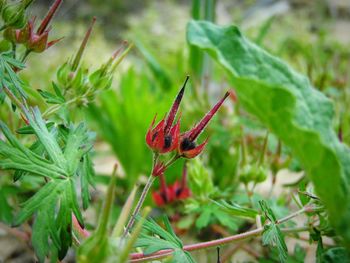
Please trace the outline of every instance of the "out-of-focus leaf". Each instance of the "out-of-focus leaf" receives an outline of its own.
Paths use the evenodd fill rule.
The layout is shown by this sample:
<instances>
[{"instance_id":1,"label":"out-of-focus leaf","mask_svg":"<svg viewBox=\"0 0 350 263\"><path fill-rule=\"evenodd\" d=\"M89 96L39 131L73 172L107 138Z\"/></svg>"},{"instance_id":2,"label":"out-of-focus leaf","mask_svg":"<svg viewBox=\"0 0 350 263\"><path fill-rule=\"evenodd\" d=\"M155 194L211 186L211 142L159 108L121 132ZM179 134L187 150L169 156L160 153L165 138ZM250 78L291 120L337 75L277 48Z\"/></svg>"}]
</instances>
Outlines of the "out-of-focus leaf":
<instances>
[{"instance_id":1,"label":"out-of-focus leaf","mask_svg":"<svg viewBox=\"0 0 350 263\"><path fill-rule=\"evenodd\" d=\"M44 98L47 103L52 104L61 104L65 102L64 98L58 96L49 92L42 90L39 89L38 91L43 98Z\"/></svg>"},{"instance_id":2,"label":"out-of-focus leaf","mask_svg":"<svg viewBox=\"0 0 350 263\"><path fill-rule=\"evenodd\" d=\"M324 253L322 258L322 262L327 263L348 263L350 260L350 256L348 251L345 250L347 249L340 247L336 247L328 249L325 253Z\"/></svg>"},{"instance_id":3,"label":"out-of-focus leaf","mask_svg":"<svg viewBox=\"0 0 350 263\"><path fill-rule=\"evenodd\" d=\"M257 117L288 146L292 149L294 153L301 161L314 184L317 193L325 204L329 212L331 221L338 231L344 238L345 242L350 246L350 226L349 222L350 212L350 153L349 148L340 142L332 128L332 121L334 110L331 102L323 94L312 88L307 78L297 73L282 61L269 54L245 38L236 26L223 27L202 21L192 21L188 24L187 37L189 43L207 51L213 57L227 70L235 87L240 103L251 113Z\"/></svg>"},{"instance_id":4,"label":"out-of-focus leaf","mask_svg":"<svg viewBox=\"0 0 350 263\"><path fill-rule=\"evenodd\" d=\"M197 158L188 163L188 175L190 188L194 195L195 196L199 198L205 198L210 197L210 196L215 190L213 182L210 173L199 158Z\"/></svg>"},{"instance_id":5,"label":"out-of-focus leaf","mask_svg":"<svg viewBox=\"0 0 350 263\"><path fill-rule=\"evenodd\" d=\"M161 86L164 90L168 90L170 89L172 84L171 79L168 75L168 74L155 58L140 41L136 41L136 46L141 53L144 57L146 61L154 76L155 80L159 82Z\"/></svg>"},{"instance_id":6,"label":"out-of-focus leaf","mask_svg":"<svg viewBox=\"0 0 350 263\"><path fill-rule=\"evenodd\" d=\"M7 197L2 189L0 189L0 221L7 223L7 224L11 224L12 222L13 217L12 212L12 208L9 204L7 200Z\"/></svg>"},{"instance_id":7,"label":"out-of-focus leaf","mask_svg":"<svg viewBox=\"0 0 350 263\"><path fill-rule=\"evenodd\" d=\"M255 216L259 213L255 210L250 208L246 208L239 205L235 203L229 203L224 200L220 200L222 201L212 201L222 209L228 213L234 216L244 217L255 218Z\"/></svg>"}]
</instances>

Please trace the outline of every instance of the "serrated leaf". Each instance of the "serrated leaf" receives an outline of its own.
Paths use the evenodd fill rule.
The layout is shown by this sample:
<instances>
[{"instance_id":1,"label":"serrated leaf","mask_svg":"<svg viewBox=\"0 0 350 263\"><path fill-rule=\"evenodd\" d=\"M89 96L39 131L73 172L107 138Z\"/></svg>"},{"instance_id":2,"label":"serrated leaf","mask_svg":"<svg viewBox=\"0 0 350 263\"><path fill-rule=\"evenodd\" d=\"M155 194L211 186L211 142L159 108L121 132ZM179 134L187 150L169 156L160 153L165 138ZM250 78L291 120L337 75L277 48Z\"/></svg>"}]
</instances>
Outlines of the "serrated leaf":
<instances>
[{"instance_id":1,"label":"serrated leaf","mask_svg":"<svg viewBox=\"0 0 350 263\"><path fill-rule=\"evenodd\" d=\"M32 197L26 201L23 205L23 207L20 212L17 216L15 221L15 225L20 225L42 206L45 207L46 202L47 202L51 201L53 197L57 195L57 194L64 186L65 181L64 180L60 180L56 181L52 180L46 184Z\"/></svg>"},{"instance_id":2,"label":"serrated leaf","mask_svg":"<svg viewBox=\"0 0 350 263\"><path fill-rule=\"evenodd\" d=\"M282 140L293 152L299 159L313 182L317 193L325 204L328 210L331 221L345 241L350 245L350 226L349 222L350 212L350 152L348 147L340 143L332 127L333 123L334 110L331 101L318 91L313 88L307 78L297 73L282 61L263 50L245 38L235 26L222 27L203 21L192 21L188 24L187 33L187 39L190 44L205 50L227 70L234 86L240 102L245 109L255 116Z\"/></svg>"},{"instance_id":3,"label":"serrated leaf","mask_svg":"<svg viewBox=\"0 0 350 263\"><path fill-rule=\"evenodd\" d=\"M0 122L0 129L6 137L7 142L0 140L0 169L16 169L15 178L28 174L38 175L49 178L47 183L34 195L24 203L22 208L16 218L15 223L20 224L37 212L34 224L32 239L33 245L40 262L44 261L46 256L51 252L60 259L64 258L68 249L72 243L72 214L74 214L82 227L83 225L83 218L80 210L76 191L78 175L85 177L86 183L82 187L82 191L86 191L89 182L92 182L92 164L87 156L92 146L92 136L83 124L74 127L73 124L70 128L52 127L49 131L38 110L33 108L32 112L25 112L30 124L30 132L34 133L38 139L30 148L25 147L9 130L6 125ZM51 242L56 249L52 249Z\"/></svg>"},{"instance_id":4,"label":"serrated leaf","mask_svg":"<svg viewBox=\"0 0 350 263\"><path fill-rule=\"evenodd\" d=\"M49 92L42 90L38 89L38 91L43 98L45 99L46 103L53 104L62 104L66 101L65 100L58 96Z\"/></svg>"},{"instance_id":5,"label":"serrated leaf","mask_svg":"<svg viewBox=\"0 0 350 263\"><path fill-rule=\"evenodd\" d=\"M269 245L277 248L279 254L279 258L281 262L285 262L287 258L288 254L288 250L282 233L277 225L273 223L272 223L268 225L265 225L262 237L262 241L263 245Z\"/></svg>"},{"instance_id":6,"label":"serrated leaf","mask_svg":"<svg viewBox=\"0 0 350 263\"><path fill-rule=\"evenodd\" d=\"M195 262L189 253L189 252L182 250L183 246L182 242L176 235L172 229L171 225L167 217L163 217L163 220L166 230L161 227L152 219L145 220L143 227L149 234L143 233L141 235L137 240L135 247L140 247L144 248L143 254L148 255L154 253L161 250L167 249L171 249L173 250L171 262ZM137 218L140 219L140 217Z\"/></svg>"}]
</instances>

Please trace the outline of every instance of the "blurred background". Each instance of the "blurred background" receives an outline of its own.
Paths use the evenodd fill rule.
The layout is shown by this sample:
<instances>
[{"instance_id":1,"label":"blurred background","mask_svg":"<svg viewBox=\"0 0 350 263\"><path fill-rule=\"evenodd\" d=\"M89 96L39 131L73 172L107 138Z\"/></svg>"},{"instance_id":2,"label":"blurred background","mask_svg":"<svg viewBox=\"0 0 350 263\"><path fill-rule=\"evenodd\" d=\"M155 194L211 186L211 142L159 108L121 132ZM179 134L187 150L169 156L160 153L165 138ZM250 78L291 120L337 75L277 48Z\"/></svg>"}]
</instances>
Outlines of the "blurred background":
<instances>
[{"instance_id":1,"label":"blurred background","mask_svg":"<svg viewBox=\"0 0 350 263\"><path fill-rule=\"evenodd\" d=\"M341 126L343 141L350 143L349 79L350 53L350 1L344 0L245 0L187 0L175 1L133 0L65 0L52 24L51 40L64 36L64 39L41 55L29 56L26 70L20 74L31 86L29 93L33 96L32 103L47 108L45 102L35 90L51 90L51 81L56 81L58 65L62 65L76 53L93 16L97 16L97 22L83 58L83 66L92 71L108 60L112 53L126 40L135 46L117 69L111 89L99 93L86 105L72 105L71 120L87 121L91 130L96 131L97 137L94 153L94 160L99 191L92 192L97 203L84 214L92 229L101 205L100 199L116 161L120 164L117 194L118 205L122 204L135 182L144 182L150 169L152 155L145 143L145 134L155 114L162 117L170 106L174 97L187 75L191 76L190 84L182 106L184 130L191 127L230 87L224 72L205 55L187 44L185 35L187 22L192 19L205 19L221 25L237 24L246 36L273 54L282 58L298 71L308 76L313 85L335 101L336 116L333 128L338 131ZM207 153L197 160L191 160L189 171L193 179L190 184L197 199L166 208L169 215L176 215L176 207L184 215L177 225L179 231L186 232L194 223L198 229L197 239L205 240L224 235L229 231L235 232L242 227L242 222L229 222L215 217L215 212L205 222L197 220L204 212L199 210L201 197L222 198L247 201L239 193L232 197L239 185L240 153L239 149L243 138L246 143L249 159L252 163L259 158L266 132L265 128L244 110L233 99L228 101L200 140L210 135ZM289 149L280 146L277 138L270 134L267 152L267 164L272 172L268 178L276 176L280 170L287 168L297 175L291 179L290 173L282 174L287 179L278 183L292 183L303 177L298 174L302 167L290 154ZM30 12L32 16L43 17L52 1L36 0ZM278 186L271 198L279 217L286 214L286 200L278 196ZM183 162L178 162L167 174L167 183L173 183L181 174ZM254 259L254 251L247 249L242 252L247 260ZM273 163L275 154L278 150L283 163ZM262 187L260 193L265 193L274 181L269 179L269 186ZM1 111L0 118L7 118L9 112ZM114 217L118 215L121 206L115 206ZM312 251L306 251L312 259ZM214 231L210 225L218 226ZM184 243L190 243L191 237ZM13 251L9 247L6 253ZM165 211L159 209L158 214ZM150 197L148 203L153 203Z\"/></svg>"}]
</instances>

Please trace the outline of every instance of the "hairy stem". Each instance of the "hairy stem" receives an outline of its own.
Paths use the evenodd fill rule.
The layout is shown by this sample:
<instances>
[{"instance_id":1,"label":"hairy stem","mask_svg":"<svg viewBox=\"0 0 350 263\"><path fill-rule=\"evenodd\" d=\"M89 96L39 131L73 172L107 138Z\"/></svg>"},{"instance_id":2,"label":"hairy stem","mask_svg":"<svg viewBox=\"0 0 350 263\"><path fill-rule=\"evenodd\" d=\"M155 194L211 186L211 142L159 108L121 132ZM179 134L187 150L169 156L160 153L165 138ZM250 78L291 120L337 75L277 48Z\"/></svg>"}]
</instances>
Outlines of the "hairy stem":
<instances>
[{"instance_id":1,"label":"hairy stem","mask_svg":"<svg viewBox=\"0 0 350 263\"><path fill-rule=\"evenodd\" d=\"M143 190L135 208L131 216L123 234L122 239L124 239L132 228L135 221L136 217L140 211L147 195L156 177L155 177L151 174L148 179L146 184ZM156 152L153 157L153 160L152 171L158 159L158 155Z\"/></svg>"},{"instance_id":2,"label":"hairy stem","mask_svg":"<svg viewBox=\"0 0 350 263\"><path fill-rule=\"evenodd\" d=\"M242 233L219 239L193 244L183 246L183 250L188 251L193 251L215 247L230 243L237 241L243 240L259 236L263 233L265 227L258 227L256 229ZM169 249L164 249L166 250L161 250L152 254L148 255L144 255L143 253L134 253L130 255L131 262L141 262L163 258L168 256L172 254L173 250ZM306 206L301 209L285 217L280 219L275 222L277 224L281 224L305 212L309 212L314 211L312 206ZM296 228L281 228L282 233L291 233L307 231L311 228L308 227L300 227Z\"/></svg>"},{"instance_id":3,"label":"hairy stem","mask_svg":"<svg viewBox=\"0 0 350 263\"><path fill-rule=\"evenodd\" d=\"M145 199L156 177L150 175L146 184L145 187L144 187L139 200L134 210L126 227L122 237L124 239L132 228L135 221L136 217L141 209Z\"/></svg>"}]
</instances>

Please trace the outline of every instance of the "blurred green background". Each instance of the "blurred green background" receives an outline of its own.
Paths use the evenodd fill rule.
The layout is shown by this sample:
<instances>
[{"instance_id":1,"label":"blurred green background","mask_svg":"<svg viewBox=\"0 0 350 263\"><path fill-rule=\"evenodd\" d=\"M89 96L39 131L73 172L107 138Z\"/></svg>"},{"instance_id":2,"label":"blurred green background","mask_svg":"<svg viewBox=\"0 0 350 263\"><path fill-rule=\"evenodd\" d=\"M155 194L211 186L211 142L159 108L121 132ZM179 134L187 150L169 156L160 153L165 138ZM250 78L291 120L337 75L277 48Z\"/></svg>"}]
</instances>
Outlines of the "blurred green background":
<instances>
[{"instance_id":1,"label":"blurred green background","mask_svg":"<svg viewBox=\"0 0 350 263\"><path fill-rule=\"evenodd\" d=\"M158 120L164 116L187 74L191 77L181 108L182 114L182 131L186 130L199 120L226 91L235 88L229 85L225 72L197 49L186 44L186 23L191 19L203 19L213 21L221 25L237 24L247 37L273 54L285 60L298 71L308 76L314 87L322 91L334 101L336 112L334 131L342 131L342 139L349 144L350 140L349 82L350 74L350 2L343 0L291 0L287 1L269 0L195 0L191 1L117 0L64 0L61 8L53 21L50 39L56 39L64 36L63 40L43 53L29 56L27 67L20 75L30 84L31 103L39 105L44 112L47 106L36 89L51 91L51 82L56 80L57 67L63 64L76 53L93 16L97 16L97 22L83 58L83 67L92 71L100 67L125 40L134 43L134 47L117 69L111 89L98 93L88 105L72 105L70 113L73 120L86 120L91 130L96 131L97 137L94 152L94 159L98 183L107 184L115 161L121 165L117 184L118 204L114 217L118 215L120 207L135 182L144 182L151 169L152 155L145 142L145 134L155 114L158 113ZM228 100L208 128L199 139L200 142L210 135L208 147L202 157L189 161L190 185L195 197L176 209L178 204L166 209L173 209L169 215L179 212L184 214L177 227L191 231L190 227L195 222L197 229L209 228L212 223L222 225L235 232L242 222L233 222L221 215L215 217L216 211L210 214L212 208L206 200L218 198L238 201L242 204L248 204L247 198L238 190L239 176L243 174L241 144L246 144L247 164L256 165L262 151L266 130L260 123L241 108L239 102ZM274 177L280 169L287 167L292 171L300 171L302 168L285 147L279 145L278 139L271 134L266 152L265 164ZM45 15L51 1L36 0L29 14L39 19ZM279 195L270 200L280 217L285 215L289 202ZM168 184L180 177L183 162L179 162L166 173ZM195 238L208 240L218 233L202 230ZM5 119L14 114L9 110L1 110L0 118ZM89 214L92 209L85 215L92 226L96 221L96 217ZM280 149L281 155L281 163L273 162ZM12 185L12 178L8 176L6 184ZM98 204L95 214L100 210Z\"/></svg>"},{"instance_id":2,"label":"blurred green background","mask_svg":"<svg viewBox=\"0 0 350 263\"><path fill-rule=\"evenodd\" d=\"M83 64L93 69L99 67L121 44L122 40L133 42L135 46L116 72L112 89L100 93L94 102L82 110L91 127L99 133L99 140L108 142L106 154L111 150L120 162L127 177L127 188L131 187L139 176L148 173L151 155L144 142L145 133L154 115L163 116L187 74L191 75L191 83L184 101L183 120L185 128L189 128L194 117L186 118L186 113L199 117L229 88L225 74L206 57L187 45L185 38L186 23L192 18L211 20L219 24L237 24L254 41L276 55L286 60L299 71L309 76L314 86L336 100L337 118L335 129L341 124L344 131L344 140L349 141L349 117L345 111L348 100L349 36L348 32L350 7L343 1L274 1L270 0L250 1L211 1L207 0L181 1L119 1L115 0L95 1L66 0L54 20L51 36L52 40L64 36L62 41L50 49L39 59L30 56L28 67L22 74L31 84L34 89L49 89L49 83L56 78L55 73L58 65L62 64L75 53L93 16L97 16L97 25L94 30L83 59ZM238 103L235 108L228 102L226 112L209 129L208 133L213 135L209 146L213 153L211 160L213 168L234 173L237 167L220 156L223 147L227 150L231 149L232 158L237 160L237 146L241 126L251 134L262 138L264 131L257 123L244 113L236 116L233 112L242 112ZM48 7L48 1L34 1L32 15L42 18ZM225 120L232 129L221 130L219 124ZM221 178L218 182L223 186L228 180ZM179 166L169 173L179 174ZM108 172L106 165L100 171ZM236 117L225 119L229 114ZM42 102L37 94L38 101ZM229 138L227 143L224 138Z\"/></svg>"}]
</instances>

